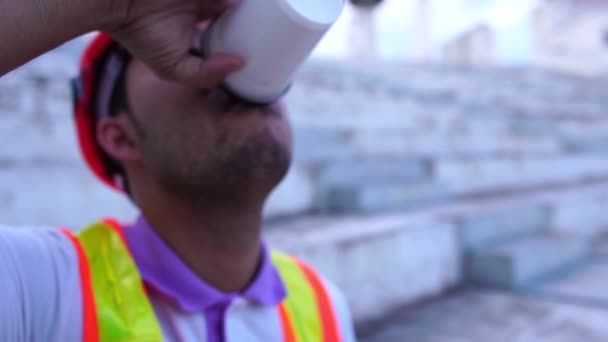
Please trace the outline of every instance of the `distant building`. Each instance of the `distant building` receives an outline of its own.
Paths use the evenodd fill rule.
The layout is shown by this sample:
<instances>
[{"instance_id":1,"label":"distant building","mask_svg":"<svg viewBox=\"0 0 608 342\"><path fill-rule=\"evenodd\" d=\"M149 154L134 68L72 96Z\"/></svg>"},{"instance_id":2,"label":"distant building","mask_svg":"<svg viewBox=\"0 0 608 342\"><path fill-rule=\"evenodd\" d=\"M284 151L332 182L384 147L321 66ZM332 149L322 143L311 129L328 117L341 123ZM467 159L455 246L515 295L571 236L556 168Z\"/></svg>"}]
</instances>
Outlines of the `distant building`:
<instances>
[{"instance_id":1,"label":"distant building","mask_svg":"<svg viewBox=\"0 0 608 342\"><path fill-rule=\"evenodd\" d=\"M536 65L547 68L586 75L608 75L608 0L543 0L533 13L532 18L534 55L532 60Z\"/></svg>"},{"instance_id":2,"label":"distant building","mask_svg":"<svg viewBox=\"0 0 608 342\"><path fill-rule=\"evenodd\" d=\"M372 61L380 58L380 40L378 36L378 32L381 25L380 21L387 12L396 8L403 10L403 20L411 22L411 38L410 45L406 46L406 41L404 37L403 51L411 59L420 62L426 62L432 59L434 50L432 32L432 0L410 0L412 7L410 16L406 15L410 5L403 5L404 0L348 0L346 12L348 16L347 43L346 49L348 58L355 61ZM405 37L409 33L405 31L401 34ZM400 3L402 7L393 6L396 3ZM390 2L392 7L386 6Z\"/></svg>"},{"instance_id":3,"label":"distant building","mask_svg":"<svg viewBox=\"0 0 608 342\"><path fill-rule=\"evenodd\" d=\"M351 0L347 5L351 7L350 26L348 41L348 55L352 60L361 61L368 61L376 59L378 54L377 37L375 13L377 6L381 1L367 0Z\"/></svg>"},{"instance_id":4,"label":"distant building","mask_svg":"<svg viewBox=\"0 0 608 342\"><path fill-rule=\"evenodd\" d=\"M412 44L410 56L413 59L420 62L425 62L431 59L433 49L432 28L432 17L431 0L415 0L414 10L412 12L412 16L411 20L413 24L412 28L413 34Z\"/></svg>"},{"instance_id":5,"label":"distant building","mask_svg":"<svg viewBox=\"0 0 608 342\"><path fill-rule=\"evenodd\" d=\"M480 24L464 32L447 42L442 48L441 52L443 61L448 64L472 66L483 66L495 64L495 32L488 24Z\"/></svg>"}]
</instances>

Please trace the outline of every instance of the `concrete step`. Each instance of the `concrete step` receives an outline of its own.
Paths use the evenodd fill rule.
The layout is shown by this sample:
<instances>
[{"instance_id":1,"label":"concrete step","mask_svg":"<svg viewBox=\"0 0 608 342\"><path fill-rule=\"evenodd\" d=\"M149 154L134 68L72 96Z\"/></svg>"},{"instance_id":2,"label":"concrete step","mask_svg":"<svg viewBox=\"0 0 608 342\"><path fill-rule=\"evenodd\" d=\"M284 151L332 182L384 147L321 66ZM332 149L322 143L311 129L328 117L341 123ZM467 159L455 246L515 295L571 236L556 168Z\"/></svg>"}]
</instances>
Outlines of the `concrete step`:
<instances>
[{"instance_id":1,"label":"concrete step","mask_svg":"<svg viewBox=\"0 0 608 342\"><path fill-rule=\"evenodd\" d=\"M605 133L601 135L595 134L592 135L588 134L574 135L565 137L563 143L565 148L569 151L575 153L595 154L602 155L606 155L608 152L608 137Z\"/></svg>"},{"instance_id":2,"label":"concrete step","mask_svg":"<svg viewBox=\"0 0 608 342\"><path fill-rule=\"evenodd\" d=\"M350 132L346 130L313 127L307 126L295 125L293 129L294 149L294 163L315 163L354 158L357 153L356 149L350 142Z\"/></svg>"},{"instance_id":3,"label":"concrete step","mask_svg":"<svg viewBox=\"0 0 608 342\"><path fill-rule=\"evenodd\" d=\"M382 210L382 205L387 205L387 210L401 207L404 203L407 210L415 200L414 196L419 193L421 201L427 201L428 183L431 177L430 165L423 160L417 159L394 160L376 159L367 160L345 160L328 163L319 168L318 179L317 202L322 212L355 212L360 209L366 212L372 212ZM406 188L407 194L403 193L400 189Z\"/></svg>"},{"instance_id":4,"label":"concrete step","mask_svg":"<svg viewBox=\"0 0 608 342\"><path fill-rule=\"evenodd\" d=\"M594 254L598 257L603 259L608 260L608 233L602 233L604 234L594 236L594 240L593 244L594 250Z\"/></svg>"},{"instance_id":5,"label":"concrete step","mask_svg":"<svg viewBox=\"0 0 608 342\"><path fill-rule=\"evenodd\" d=\"M587 240L545 235L540 235L535 237L502 245L488 250L469 253L466 259L467 273L468 280L474 284L502 288L525 288L547 279L571 270L591 256L592 250L591 245Z\"/></svg>"},{"instance_id":6,"label":"concrete step","mask_svg":"<svg viewBox=\"0 0 608 342\"><path fill-rule=\"evenodd\" d=\"M431 179L431 167L427 161L420 159L407 159L403 160L372 158L365 159L357 159L338 161L334 161L321 167L319 173L319 182L321 187L342 186L358 186L362 184L366 184L382 182L407 183L423 181Z\"/></svg>"},{"instance_id":7,"label":"concrete step","mask_svg":"<svg viewBox=\"0 0 608 342\"><path fill-rule=\"evenodd\" d=\"M487 249L496 244L514 241L524 237L538 234L541 231L548 229L550 225L551 213L548 206L540 204L538 205L520 205L481 211L457 218L461 232L462 241L465 251L474 251Z\"/></svg>"},{"instance_id":8,"label":"concrete step","mask_svg":"<svg viewBox=\"0 0 608 342\"><path fill-rule=\"evenodd\" d=\"M608 282L608 260L602 259L591 259L593 260L578 270L561 279L544 284L532 290L535 293L556 298L563 298L578 302L586 302L596 306L608 309L608 291L606 291L606 285Z\"/></svg>"},{"instance_id":9,"label":"concrete step","mask_svg":"<svg viewBox=\"0 0 608 342\"><path fill-rule=\"evenodd\" d=\"M457 195L478 194L492 194L507 190L512 191L521 190L532 187L556 186L580 182L590 179L603 179L608 176L608 164L604 155L584 154L580 155L573 154L556 156L516 158L510 157L479 159L453 159L437 160L435 164L436 179L449 186L451 191Z\"/></svg>"},{"instance_id":10,"label":"concrete step","mask_svg":"<svg viewBox=\"0 0 608 342\"><path fill-rule=\"evenodd\" d=\"M423 182L392 184L364 184L356 186L338 186L325 189L319 200L319 205L322 212L327 213L362 213L366 214L387 212L416 209L427 205L445 202L450 197L445 187L440 184L430 181L421 181Z\"/></svg>"}]
</instances>

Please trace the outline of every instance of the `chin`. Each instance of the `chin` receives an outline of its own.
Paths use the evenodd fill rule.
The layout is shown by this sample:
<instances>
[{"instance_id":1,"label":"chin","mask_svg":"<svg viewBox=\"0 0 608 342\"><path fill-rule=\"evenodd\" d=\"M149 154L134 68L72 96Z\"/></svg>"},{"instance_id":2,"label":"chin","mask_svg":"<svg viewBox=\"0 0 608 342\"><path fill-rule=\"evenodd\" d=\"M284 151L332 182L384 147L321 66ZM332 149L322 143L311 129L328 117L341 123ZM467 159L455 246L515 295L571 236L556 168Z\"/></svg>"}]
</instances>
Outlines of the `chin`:
<instances>
[{"instance_id":1,"label":"chin","mask_svg":"<svg viewBox=\"0 0 608 342\"><path fill-rule=\"evenodd\" d=\"M249 135L231 148L229 152L225 154L217 169L216 184L224 184L228 187L233 186L241 192L245 189L265 189L269 191L282 181L286 174L291 163L291 143L271 133L267 130L261 130L254 134Z\"/></svg>"}]
</instances>

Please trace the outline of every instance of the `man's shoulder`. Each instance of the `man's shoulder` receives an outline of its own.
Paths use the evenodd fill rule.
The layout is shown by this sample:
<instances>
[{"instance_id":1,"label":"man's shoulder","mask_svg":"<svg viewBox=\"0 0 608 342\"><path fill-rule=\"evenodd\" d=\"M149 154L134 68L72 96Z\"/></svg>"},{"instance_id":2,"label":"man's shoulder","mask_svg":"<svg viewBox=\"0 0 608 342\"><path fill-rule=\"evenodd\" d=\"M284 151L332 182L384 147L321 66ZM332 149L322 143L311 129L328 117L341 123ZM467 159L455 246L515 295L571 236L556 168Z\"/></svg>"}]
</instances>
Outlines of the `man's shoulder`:
<instances>
[{"instance_id":1,"label":"man's shoulder","mask_svg":"<svg viewBox=\"0 0 608 342\"><path fill-rule=\"evenodd\" d=\"M69 340L80 333L79 329L68 329L68 320L75 321L81 314L81 307L78 259L69 239L59 229L48 227L9 227L0 225L0 283L2 287L0 294L0 327L0 341L41 340L56 340L48 337L50 336L71 338L58 340Z\"/></svg>"},{"instance_id":2,"label":"man's shoulder","mask_svg":"<svg viewBox=\"0 0 608 342\"><path fill-rule=\"evenodd\" d=\"M70 259L74 257L74 253L73 248L69 240L58 228L39 226L27 226L19 227L3 225L0 224L0 253L7 257L16 257L28 259L28 257L58 256Z\"/></svg>"},{"instance_id":3,"label":"man's shoulder","mask_svg":"<svg viewBox=\"0 0 608 342\"><path fill-rule=\"evenodd\" d=\"M347 300L343 293L338 286L326 278L321 276L323 282L332 302L332 304L340 329L342 336L342 340L346 342L356 341L354 329L354 323L352 319L351 311Z\"/></svg>"},{"instance_id":4,"label":"man's shoulder","mask_svg":"<svg viewBox=\"0 0 608 342\"><path fill-rule=\"evenodd\" d=\"M4 280L20 281L29 281L34 284L33 280L55 280L68 279L78 272L78 261L75 249L68 237L57 228L49 227L15 227L0 225L0 258L2 262L0 278L10 278ZM26 284L22 286L31 286Z\"/></svg>"}]
</instances>

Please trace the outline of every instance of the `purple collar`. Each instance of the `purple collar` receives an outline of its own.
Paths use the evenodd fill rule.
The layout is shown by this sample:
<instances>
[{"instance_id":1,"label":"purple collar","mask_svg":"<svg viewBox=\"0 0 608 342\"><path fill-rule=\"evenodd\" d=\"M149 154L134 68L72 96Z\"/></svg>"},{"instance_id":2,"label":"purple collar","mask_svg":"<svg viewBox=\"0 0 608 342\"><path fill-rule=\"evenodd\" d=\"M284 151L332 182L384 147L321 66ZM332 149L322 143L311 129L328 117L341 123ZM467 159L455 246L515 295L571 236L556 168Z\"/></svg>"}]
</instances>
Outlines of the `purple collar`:
<instances>
[{"instance_id":1,"label":"purple collar","mask_svg":"<svg viewBox=\"0 0 608 342\"><path fill-rule=\"evenodd\" d=\"M244 291L240 293L224 293L210 286L192 272L179 258L146 221L143 217L140 217L134 225L124 229L126 239L144 281L148 287L173 301L182 310L189 313L206 311L219 306L226 306L236 297L241 297L265 306L276 306L286 297L286 289L270 258L268 250L264 245L261 264L258 272L252 284Z\"/></svg>"}]
</instances>

